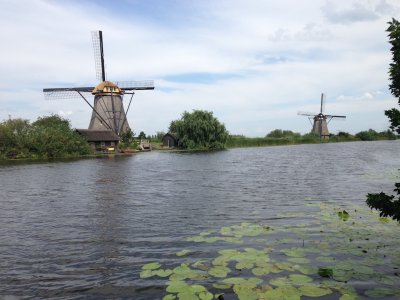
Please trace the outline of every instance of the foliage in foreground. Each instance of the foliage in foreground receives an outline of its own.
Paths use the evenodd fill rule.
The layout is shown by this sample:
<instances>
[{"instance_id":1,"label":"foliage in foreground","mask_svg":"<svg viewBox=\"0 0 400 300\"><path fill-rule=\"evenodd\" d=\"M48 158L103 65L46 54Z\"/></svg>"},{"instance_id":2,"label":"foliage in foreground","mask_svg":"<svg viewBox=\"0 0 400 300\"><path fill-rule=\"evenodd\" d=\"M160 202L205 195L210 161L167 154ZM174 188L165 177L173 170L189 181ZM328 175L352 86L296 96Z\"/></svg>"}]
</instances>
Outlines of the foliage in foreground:
<instances>
[{"instance_id":1,"label":"foliage in foreground","mask_svg":"<svg viewBox=\"0 0 400 300\"><path fill-rule=\"evenodd\" d=\"M391 22L388 22L389 26L387 30L389 33L389 43L393 46L391 47L392 57L392 62L389 69L389 78L391 82L389 86L391 92L398 100L398 104L400 104L400 22L393 18ZM385 216L389 216L400 222L400 196L396 201L394 195L388 195L382 192L377 194L368 194L366 202L369 207L379 210L381 215ZM391 123L390 129L400 134L400 111L394 108L393 109L385 111L385 114L389 119ZM400 183L395 183L395 191L399 196L400 192Z\"/></svg>"},{"instance_id":2,"label":"foliage in foreground","mask_svg":"<svg viewBox=\"0 0 400 300\"><path fill-rule=\"evenodd\" d=\"M67 157L72 157L90 154L91 150L86 141L76 132L71 127L69 121L55 115L44 117L39 117L36 121L31 124L28 120L18 119L11 119L0 123L0 159L44 158Z\"/></svg>"},{"instance_id":3,"label":"foliage in foreground","mask_svg":"<svg viewBox=\"0 0 400 300\"><path fill-rule=\"evenodd\" d=\"M400 222L400 196L398 196L396 200L394 195L388 195L382 192L381 193L369 194L367 196L367 203L369 207L374 208L380 211L380 215L384 217L391 217L399 222ZM397 195L400 195L400 183L395 183L395 187L394 191L397 192Z\"/></svg>"},{"instance_id":4,"label":"foliage in foreground","mask_svg":"<svg viewBox=\"0 0 400 300\"><path fill-rule=\"evenodd\" d=\"M187 112L183 112L181 119L172 121L170 125L169 131L175 133L179 140L179 147L184 149L193 150L213 150L225 148L225 145L228 137L228 133L223 123L221 123L214 117L212 112L200 110L195 110L191 113Z\"/></svg>"}]
</instances>

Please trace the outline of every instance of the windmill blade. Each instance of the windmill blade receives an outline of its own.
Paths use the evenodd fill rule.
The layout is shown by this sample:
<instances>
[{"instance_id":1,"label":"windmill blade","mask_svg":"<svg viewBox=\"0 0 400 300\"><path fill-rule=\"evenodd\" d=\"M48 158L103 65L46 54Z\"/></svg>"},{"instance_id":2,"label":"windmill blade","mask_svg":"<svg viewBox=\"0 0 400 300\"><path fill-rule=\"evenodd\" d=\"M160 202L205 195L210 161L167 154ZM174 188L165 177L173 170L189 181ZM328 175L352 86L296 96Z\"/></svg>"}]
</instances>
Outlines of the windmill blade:
<instances>
[{"instance_id":1,"label":"windmill blade","mask_svg":"<svg viewBox=\"0 0 400 300\"><path fill-rule=\"evenodd\" d=\"M144 81L121 81L116 83L119 88L124 91L137 90L154 90L154 81L152 80L146 80Z\"/></svg>"},{"instance_id":2,"label":"windmill blade","mask_svg":"<svg viewBox=\"0 0 400 300\"><path fill-rule=\"evenodd\" d=\"M92 39L94 52L95 66L96 74L96 78L101 81L105 81L105 76L104 57L103 44L102 31L93 31L91 32L92 36Z\"/></svg>"},{"instance_id":3,"label":"windmill blade","mask_svg":"<svg viewBox=\"0 0 400 300\"><path fill-rule=\"evenodd\" d=\"M346 118L346 116L338 115L325 115L326 117L335 118Z\"/></svg>"},{"instance_id":4,"label":"windmill blade","mask_svg":"<svg viewBox=\"0 0 400 300\"><path fill-rule=\"evenodd\" d=\"M95 87L77 87L73 88L51 88L43 89L43 92L46 100L50 100L67 99L81 98L81 97L80 93L87 94L91 93L94 88Z\"/></svg>"},{"instance_id":5,"label":"windmill blade","mask_svg":"<svg viewBox=\"0 0 400 300\"><path fill-rule=\"evenodd\" d=\"M323 92L321 95L321 104L320 113L323 114L324 114L325 108L325 102L326 96Z\"/></svg>"}]
</instances>

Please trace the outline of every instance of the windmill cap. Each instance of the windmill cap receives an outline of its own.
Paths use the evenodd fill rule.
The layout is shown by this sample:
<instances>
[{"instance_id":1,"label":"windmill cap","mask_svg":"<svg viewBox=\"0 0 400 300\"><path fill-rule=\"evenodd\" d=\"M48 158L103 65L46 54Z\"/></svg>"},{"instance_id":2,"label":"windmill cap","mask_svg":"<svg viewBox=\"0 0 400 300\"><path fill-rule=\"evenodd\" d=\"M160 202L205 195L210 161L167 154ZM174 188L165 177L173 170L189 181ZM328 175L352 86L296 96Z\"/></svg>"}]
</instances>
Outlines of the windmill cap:
<instances>
[{"instance_id":1,"label":"windmill cap","mask_svg":"<svg viewBox=\"0 0 400 300\"><path fill-rule=\"evenodd\" d=\"M93 89L92 94L105 93L121 94L123 93L121 89L115 84L109 81L104 81L99 84Z\"/></svg>"}]
</instances>

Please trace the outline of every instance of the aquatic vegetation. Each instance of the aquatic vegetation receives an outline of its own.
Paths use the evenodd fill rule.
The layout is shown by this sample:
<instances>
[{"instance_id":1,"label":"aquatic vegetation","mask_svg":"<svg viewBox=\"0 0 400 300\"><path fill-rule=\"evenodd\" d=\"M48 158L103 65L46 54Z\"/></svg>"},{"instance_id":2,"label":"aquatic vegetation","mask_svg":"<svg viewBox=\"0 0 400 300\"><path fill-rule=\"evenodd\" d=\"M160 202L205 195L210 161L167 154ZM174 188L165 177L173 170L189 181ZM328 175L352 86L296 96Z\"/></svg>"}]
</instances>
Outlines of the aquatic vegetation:
<instances>
[{"instance_id":1,"label":"aquatic vegetation","mask_svg":"<svg viewBox=\"0 0 400 300\"><path fill-rule=\"evenodd\" d=\"M400 282L399 278L400 258L398 251L400 244L398 237L400 225L389 219L383 219L376 213L362 207L346 207L345 209L322 203L308 204L319 209L310 216L306 223L276 227L245 222L198 234L184 239L188 243L184 249L176 253L178 259L182 260L180 265L167 268L156 262L145 264L140 274L141 278L157 277L159 281L165 279L166 289L165 300L176 299L223 299L223 294L230 299L250 300L265 299L283 299L292 300L323 297L332 294L335 299L348 300L385 297L394 299L400 296ZM201 243L205 245L212 243L219 248L208 258L197 259L193 250ZM304 220L302 213L286 214L293 217L301 216Z\"/></svg>"}]
</instances>

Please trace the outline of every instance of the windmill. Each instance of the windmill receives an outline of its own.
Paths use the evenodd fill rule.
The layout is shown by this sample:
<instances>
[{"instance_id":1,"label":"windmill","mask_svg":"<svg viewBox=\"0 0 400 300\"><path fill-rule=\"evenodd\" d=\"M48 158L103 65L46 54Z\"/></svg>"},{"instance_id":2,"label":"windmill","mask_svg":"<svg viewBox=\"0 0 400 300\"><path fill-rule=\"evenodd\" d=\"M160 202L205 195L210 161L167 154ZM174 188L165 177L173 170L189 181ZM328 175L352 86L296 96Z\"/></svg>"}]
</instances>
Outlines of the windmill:
<instances>
[{"instance_id":1,"label":"windmill","mask_svg":"<svg viewBox=\"0 0 400 300\"><path fill-rule=\"evenodd\" d=\"M321 100L320 113L317 114L313 113L298 112L298 115L308 116L309 120L313 127L312 128L311 132L319 135L321 137L319 138L327 139L329 138L328 123L334 118L341 118L345 119L346 117L347 116L335 115L328 115L324 114L325 106L325 96L322 92L321 96ZM310 121L313 120L313 122Z\"/></svg>"},{"instance_id":2,"label":"windmill","mask_svg":"<svg viewBox=\"0 0 400 300\"><path fill-rule=\"evenodd\" d=\"M68 99L81 97L92 109L92 114L89 126L89 130L108 130L112 131L118 135L130 128L126 116L128 112L134 95L136 90L154 90L154 84L153 80L141 81L119 82L115 83L106 80L104 57L102 31L92 31L92 37L95 61L96 76L101 82L95 87L81 87L59 88L49 88L43 89L44 94L46 99ZM131 94L130 100L126 111L124 110L123 99L124 94ZM94 97L94 103L93 105L86 99L90 92Z\"/></svg>"}]
</instances>

